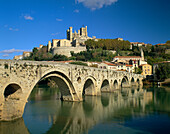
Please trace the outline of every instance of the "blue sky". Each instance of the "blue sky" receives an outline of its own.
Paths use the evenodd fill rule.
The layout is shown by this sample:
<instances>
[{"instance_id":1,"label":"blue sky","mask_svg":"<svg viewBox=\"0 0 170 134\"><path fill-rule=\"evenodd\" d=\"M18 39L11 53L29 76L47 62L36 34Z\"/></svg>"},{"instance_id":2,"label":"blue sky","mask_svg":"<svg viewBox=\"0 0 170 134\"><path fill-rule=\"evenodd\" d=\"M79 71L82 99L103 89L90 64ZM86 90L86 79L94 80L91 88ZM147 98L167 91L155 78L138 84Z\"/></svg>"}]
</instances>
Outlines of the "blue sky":
<instances>
[{"instance_id":1,"label":"blue sky","mask_svg":"<svg viewBox=\"0 0 170 134\"><path fill-rule=\"evenodd\" d=\"M114 38L121 37L132 42L136 41L154 44L163 43L170 39L170 0L0 0L0 59L12 59L14 55L18 55L25 51L32 50L33 47L38 47L40 44L47 45L48 41L54 39L62 39L66 38L66 31L71 25L76 31L83 25L88 26L88 36L95 36L98 38Z\"/></svg>"}]
</instances>

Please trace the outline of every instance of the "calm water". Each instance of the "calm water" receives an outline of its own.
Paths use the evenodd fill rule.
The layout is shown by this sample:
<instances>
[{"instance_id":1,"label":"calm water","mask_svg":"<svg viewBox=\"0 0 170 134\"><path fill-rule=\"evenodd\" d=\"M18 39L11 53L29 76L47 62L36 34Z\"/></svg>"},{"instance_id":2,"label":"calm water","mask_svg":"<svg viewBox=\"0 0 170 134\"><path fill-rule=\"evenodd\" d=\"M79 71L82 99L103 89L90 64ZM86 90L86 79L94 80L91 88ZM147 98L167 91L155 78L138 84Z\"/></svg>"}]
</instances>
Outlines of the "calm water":
<instances>
[{"instance_id":1,"label":"calm water","mask_svg":"<svg viewBox=\"0 0 170 134\"><path fill-rule=\"evenodd\" d=\"M45 87L40 87L34 89L30 96L29 101L26 106L24 114L22 118L18 120L10 122L0 122L0 134L60 134L88 134L111 134L116 133L121 134L161 134L170 133L170 87L162 88L125 89L120 90L113 93L104 93L100 96L86 96L84 102L64 102L60 101L59 94L56 89L49 88Z\"/></svg>"}]
</instances>

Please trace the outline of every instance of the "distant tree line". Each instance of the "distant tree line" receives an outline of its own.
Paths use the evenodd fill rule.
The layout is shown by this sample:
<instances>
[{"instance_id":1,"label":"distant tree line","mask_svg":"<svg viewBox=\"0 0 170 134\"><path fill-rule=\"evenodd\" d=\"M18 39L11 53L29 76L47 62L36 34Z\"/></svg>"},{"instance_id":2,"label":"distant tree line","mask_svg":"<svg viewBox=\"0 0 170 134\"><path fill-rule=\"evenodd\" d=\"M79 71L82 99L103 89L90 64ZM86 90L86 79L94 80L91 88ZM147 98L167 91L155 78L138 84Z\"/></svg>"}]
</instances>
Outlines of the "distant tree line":
<instances>
[{"instance_id":1,"label":"distant tree line","mask_svg":"<svg viewBox=\"0 0 170 134\"><path fill-rule=\"evenodd\" d=\"M121 41L116 39L101 39L97 41L91 40L92 39L88 40L85 42L87 50L88 49L96 49L100 48L104 50L129 50L130 48L130 42L128 41L123 41L125 40Z\"/></svg>"}]
</instances>

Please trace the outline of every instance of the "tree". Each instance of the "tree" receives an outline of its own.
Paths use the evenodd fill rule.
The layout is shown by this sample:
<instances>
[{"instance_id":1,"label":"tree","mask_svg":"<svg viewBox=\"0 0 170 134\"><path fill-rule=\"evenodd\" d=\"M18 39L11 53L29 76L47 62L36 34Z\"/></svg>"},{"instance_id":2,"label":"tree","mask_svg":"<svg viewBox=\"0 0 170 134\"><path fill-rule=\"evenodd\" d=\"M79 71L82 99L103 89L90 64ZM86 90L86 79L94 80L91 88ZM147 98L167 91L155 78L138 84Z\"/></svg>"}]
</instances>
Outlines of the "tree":
<instances>
[{"instance_id":1,"label":"tree","mask_svg":"<svg viewBox=\"0 0 170 134\"><path fill-rule=\"evenodd\" d=\"M137 72L135 73L140 74L143 72L140 68L139 68L137 68Z\"/></svg>"},{"instance_id":2,"label":"tree","mask_svg":"<svg viewBox=\"0 0 170 134\"><path fill-rule=\"evenodd\" d=\"M164 63L162 64L158 64L158 68L156 68L156 74L157 78L159 81L163 81L168 78L170 78L170 63Z\"/></svg>"},{"instance_id":3,"label":"tree","mask_svg":"<svg viewBox=\"0 0 170 134\"><path fill-rule=\"evenodd\" d=\"M71 62L70 64L80 65L85 66L89 66L85 63L81 62Z\"/></svg>"},{"instance_id":4,"label":"tree","mask_svg":"<svg viewBox=\"0 0 170 134\"><path fill-rule=\"evenodd\" d=\"M61 55L55 54L53 58L54 61L67 61L68 59L68 57L64 55Z\"/></svg>"}]
</instances>

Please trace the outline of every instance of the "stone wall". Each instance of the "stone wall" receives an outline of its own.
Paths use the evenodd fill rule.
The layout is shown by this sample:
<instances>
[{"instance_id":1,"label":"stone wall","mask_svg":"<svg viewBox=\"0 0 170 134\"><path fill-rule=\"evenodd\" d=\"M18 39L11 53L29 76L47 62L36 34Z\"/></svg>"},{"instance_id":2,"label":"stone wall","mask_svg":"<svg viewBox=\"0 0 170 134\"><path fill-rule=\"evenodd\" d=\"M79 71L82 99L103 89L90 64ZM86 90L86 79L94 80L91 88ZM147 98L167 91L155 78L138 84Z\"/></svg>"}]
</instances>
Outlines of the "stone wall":
<instances>
[{"instance_id":1,"label":"stone wall","mask_svg":"<svg viewBox=\"0 0 170 134\"><path fill-rule=\"evenodd\" d=\"M78 47L57 47L53 49L53 55L57 54L66 55L68 57L72 56L71 55L71 53L69 52L73 51L74 53L78 53L82 51L86 51L86 47L80 47L82 46Z\"/></svg>"}]
</instances>

